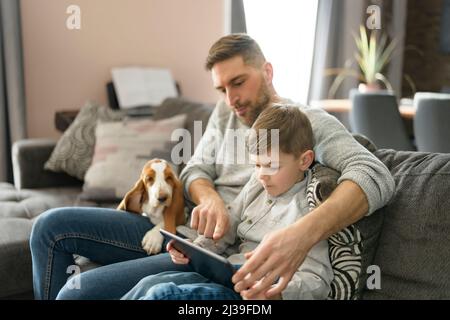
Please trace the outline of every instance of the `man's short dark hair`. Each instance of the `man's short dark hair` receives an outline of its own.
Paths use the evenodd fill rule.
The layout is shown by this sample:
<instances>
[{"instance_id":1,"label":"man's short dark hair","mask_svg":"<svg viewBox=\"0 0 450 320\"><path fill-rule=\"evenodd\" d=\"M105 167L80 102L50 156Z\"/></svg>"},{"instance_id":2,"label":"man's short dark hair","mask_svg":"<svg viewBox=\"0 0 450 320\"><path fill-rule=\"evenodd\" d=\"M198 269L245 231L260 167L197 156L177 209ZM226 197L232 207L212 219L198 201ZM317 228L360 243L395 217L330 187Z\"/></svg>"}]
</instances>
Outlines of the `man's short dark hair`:
<instances>
[{"instance_id":1,"label":"man's short dark hair","mask_svg":"<svg viewBox=\"0 0 450 320\"><path fill-rule=\"evenodd\" d=\"M238 56L242 56L244 63L251 66L260 67L266 60L259 46L256 41L246 34L240 33L236 33L225 36L221 38L211 46L205 65L207 70L211 70L216 63Z\"/></svg>"}]
</instances>

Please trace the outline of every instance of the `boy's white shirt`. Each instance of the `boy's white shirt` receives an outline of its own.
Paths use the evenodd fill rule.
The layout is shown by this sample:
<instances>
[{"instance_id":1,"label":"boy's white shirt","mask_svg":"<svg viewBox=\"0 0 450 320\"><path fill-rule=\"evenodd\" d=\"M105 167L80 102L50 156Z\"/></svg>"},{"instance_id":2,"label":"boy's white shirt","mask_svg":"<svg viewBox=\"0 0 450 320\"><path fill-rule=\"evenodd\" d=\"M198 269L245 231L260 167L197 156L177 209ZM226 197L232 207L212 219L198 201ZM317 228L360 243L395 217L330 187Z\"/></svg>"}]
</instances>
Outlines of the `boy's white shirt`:
<instances>
[{"instance_id":1,"label":"boy's white shirt","mask_svg":"<svg viewBox=\"0 0 450 320\"><path fill-rule=\"evenodd\" d=\"M280 229L292 224L310 211L306 196L306 189L311 177L311 173L307 171L304 179L293 186L285 193L277 197L270 196L264 189L254 174L234 201L227 207L230 217L230 231L218 242L200 236L193 242L212 251L227 256L229 261L234 264L243 264L245 260L244 254L256 248L265 235L275 230ZM327 240L324 240L316 244L309 252L303 263L295 274L282 294L282 299L326 299L330 289L333 273L329 257Z\"/></svg>"}]
</instances>

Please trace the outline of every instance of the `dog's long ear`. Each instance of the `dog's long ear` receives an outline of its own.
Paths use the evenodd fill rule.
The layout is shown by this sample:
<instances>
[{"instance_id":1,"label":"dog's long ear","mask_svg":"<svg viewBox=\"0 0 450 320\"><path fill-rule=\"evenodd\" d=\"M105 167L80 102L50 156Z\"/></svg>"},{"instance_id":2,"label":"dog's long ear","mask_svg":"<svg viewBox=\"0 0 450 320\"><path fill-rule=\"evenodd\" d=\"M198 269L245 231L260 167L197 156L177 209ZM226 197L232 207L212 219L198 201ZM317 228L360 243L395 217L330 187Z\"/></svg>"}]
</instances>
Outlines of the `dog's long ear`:
<instances>
[{"instance_id":1,"label":"dog's long ear","mask_svg":"<svg viewBox=\"0 0 450 320\"><path fill-rule=\"evenodd\" d=\"M181 183L178 179L174 179L174 184L172 196L172 200L171 205L164 210L164 228L168 231L175 234L176 232L176 226L180 225L185 223L184 207L184 203L183 188Z\"/></svg>"},{"instance_id":2,"label":"dog's long ear","mask_svg":"<svg viewBox=\"0 0 450 320\"><path fill-rule=\"evenodd\" d=\"M127 193L117 208L118 210L122 210L134 213L141 214L142 212L142 203L146 200L147 196L146 190L142 179L139 179L136 183L134 187Z\"/></svg>"}]
</instances>

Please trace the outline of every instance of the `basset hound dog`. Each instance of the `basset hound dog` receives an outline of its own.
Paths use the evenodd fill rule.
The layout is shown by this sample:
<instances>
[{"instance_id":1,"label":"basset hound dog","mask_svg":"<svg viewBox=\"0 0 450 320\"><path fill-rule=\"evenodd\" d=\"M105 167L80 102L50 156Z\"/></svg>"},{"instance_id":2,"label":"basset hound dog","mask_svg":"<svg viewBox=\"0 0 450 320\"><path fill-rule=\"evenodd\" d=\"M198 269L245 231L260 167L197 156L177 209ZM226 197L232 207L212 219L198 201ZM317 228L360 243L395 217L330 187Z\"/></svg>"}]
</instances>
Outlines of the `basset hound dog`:
<instances>
[{"instance_id":1,"label":"basset hound dog","mask_svg":"<svg viewBox=\"0 0 450 320\"><path fill-rule=\"evenodd\" d=\"M161 250L164 238L159 231L162 228L175 234L176 232L176 226L185 223L183 189L180 181L171 167L165 160L157 159L152 159L146 163L141 172L140 178L135 185L125 196L119 205L117 209L139 214L146 215L154 225L152 229L146 233L142 241L142 248L149 254L158 254Z\"/></svg>"}]
</instances>

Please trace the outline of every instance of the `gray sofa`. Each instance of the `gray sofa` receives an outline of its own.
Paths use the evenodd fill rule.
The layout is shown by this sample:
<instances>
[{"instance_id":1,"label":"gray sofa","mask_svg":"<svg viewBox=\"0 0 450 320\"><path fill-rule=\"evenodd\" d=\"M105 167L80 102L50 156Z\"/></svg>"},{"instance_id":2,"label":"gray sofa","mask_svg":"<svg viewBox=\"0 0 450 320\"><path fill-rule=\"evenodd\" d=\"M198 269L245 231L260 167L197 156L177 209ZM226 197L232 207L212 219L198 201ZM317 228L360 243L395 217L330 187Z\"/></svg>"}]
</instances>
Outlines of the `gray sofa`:
<instances>
[{"instance_id":1,"label":"gray sofa","mask_svg":"<svg viewBox=\"0 0 450 320\"><path fill-rule=\"evenodd\" d=\"M51 208L69 206L117 207L117 202L105 202L86 200L81 196L83 182L64 173L56 173L44 169L44 164L49 158L58 141L47 139L27 139L15 143L12 150L14 177L15 185L0 182L0 299L33 299L32 286L31 257L28 243L32 226L37 217L43 212ZM202 121L204 130L209 117L214 107L212 104L202 104L193 102L180 98L165 99L160 108L156 108L153 112L152 119L157 120L167 118L180 114L187 114L185 127L193 136L194 128L194 121ZM88 269L92 265L83 265L83 269ZM192 149L195 141L192 139ZM79 261L87 262L84 259Z\"/></svg>"},{"instance_id":2,"label":"gray sofa","mask_svg":"<svg viewBox=\"0 0 450 320\"><path fill-rule=\"evenodd\" d=\"M375 242L375 253L370 264L379 268L381 275L379 283L382 287L373 290L365 289L363 293L363 299L450 299L450 277L448 273L450 265L450 154L432 154L413 152L400 152L382 149L375 151L375 155L385 163L392 173L396 182L396 192L389 204L375 213L383 217ZM75 205L115 207L115 203L88 202L80 200L82 182L64 174L45 171L43 167L55 145L55 141L38 139L19 141L13 146L13 161L15 181L16 185L0 184L0 299L32 298L31 260L28 241L32 225L39 214L50 208ZM155 114L155 118L169 117L178 113L185 113L189 115L185 127L192 132L194 120L206 120L210 114L212 107L174 98L167 109ZM371 273L367 270L366 278Z\"/></svg>"}]
</instances>

